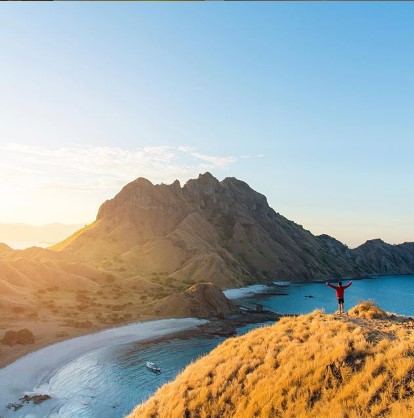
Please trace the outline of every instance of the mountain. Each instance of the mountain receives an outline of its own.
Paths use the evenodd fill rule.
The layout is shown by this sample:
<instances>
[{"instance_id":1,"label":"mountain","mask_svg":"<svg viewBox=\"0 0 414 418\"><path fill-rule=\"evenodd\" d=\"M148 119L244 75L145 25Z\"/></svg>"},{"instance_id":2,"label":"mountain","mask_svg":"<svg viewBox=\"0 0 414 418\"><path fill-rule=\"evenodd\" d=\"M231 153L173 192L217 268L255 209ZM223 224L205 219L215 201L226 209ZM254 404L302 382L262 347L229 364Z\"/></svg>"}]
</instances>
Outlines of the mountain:
<instances>
[{"instance_id":1,"label":"mountain","mask_svg":"<svg viewBox=\"0 0 414 418\"><path fill-rule=\"evenodd\" d=\"M359 417L363 418L414 417L414 361L411 337L412 319L387 314L371 303L363 303L351 310L349 316L326 315L319 311L303 316L283 318L274 325L257 329L241 337L228 339L208 354L190 365L173 381L162 386L153 397L135 409L127 418L143 418L204 417L215 418L230 417L239 418L252 417L275 418L303 417L312 418L326 417L345 418Z\"/></svg>"},{"instance_id":2,"label":"mountain","mask_svg":"<svg viewBox=\"0 0 414 418\"><path fill-rule=\"evenodd\" d=\"M374 267L379 274L390 274L394 273L407 274L412 274L414 270L414 242L397 245L390 245L379 239L374 240L370 240L360 246L353 251L356 263L364 270L368 271Z\"/></svg>"},{"instance_id":3,"label":"mountain","mask_svg":"<svg viewBox=\"0 0 414 418\"><path fill-rule=\"evenodd\" d=\"M125 186L114 198L103 203L99 209L96 221L78 230L67 239L49 248L33 247L16 251L0 242L0 330L11 331L27 328L33 333L37 348L69 337L133 321L175 316L224 316L233 312L234 306L225 299L219 289L238 287L247 284L292 281L321 280L334 277L414 273L414 243L390 245L380 240L372 240L353 250L328 235L316 236L270 208L265 197L240 180L229 178L219 181L210 174L205 173L181 186L178 180L169 185L154 185L146 179L140 178ZM30 351L30 346L6 347L0 349L0 367Z\"/></svg>"},{"instance_id":4,"label":"mountain","mask_svg":"<svg viewBox=\"0 0 414 418\"><path fill-rule=\"evenodd\" d=\"M64 254L67 258L87 263L131 277L137 275L179 286L209 281L222 288L235 287L246 284L279 280L299 281L324 279L330 277L359 276L382 274L399 274L414 273L414 244L389 245L379 240L370 241L353 250L328 235L316 236L299 225L276 212L268 205L266 197L250 188L245 182L232 178L227 178L220 182L209 173L205 173L181 186L177 180L170 185L154 185L148 180L140 178L127 185L112 199L107 201L100 207L96 221L51 248Z\"/></svg>"}]
</instances>

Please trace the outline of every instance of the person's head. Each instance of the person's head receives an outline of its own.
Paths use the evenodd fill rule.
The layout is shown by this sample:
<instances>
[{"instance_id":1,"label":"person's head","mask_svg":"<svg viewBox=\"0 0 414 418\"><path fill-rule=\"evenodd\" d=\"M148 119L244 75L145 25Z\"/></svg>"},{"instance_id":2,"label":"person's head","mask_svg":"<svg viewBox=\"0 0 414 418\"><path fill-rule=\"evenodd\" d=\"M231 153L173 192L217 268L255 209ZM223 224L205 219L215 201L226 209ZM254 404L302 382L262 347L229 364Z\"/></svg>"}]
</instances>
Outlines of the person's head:
<instances>
[{"instance_id":1,"label":"person's head","mask_svg":"<svg viewBox=\"0 0 414 418\"><path fill-rule=\"evenodd\" d=\"M342 286L342 281L339 281L338 284L340 286Z\"/></svg>"}]
</instances>

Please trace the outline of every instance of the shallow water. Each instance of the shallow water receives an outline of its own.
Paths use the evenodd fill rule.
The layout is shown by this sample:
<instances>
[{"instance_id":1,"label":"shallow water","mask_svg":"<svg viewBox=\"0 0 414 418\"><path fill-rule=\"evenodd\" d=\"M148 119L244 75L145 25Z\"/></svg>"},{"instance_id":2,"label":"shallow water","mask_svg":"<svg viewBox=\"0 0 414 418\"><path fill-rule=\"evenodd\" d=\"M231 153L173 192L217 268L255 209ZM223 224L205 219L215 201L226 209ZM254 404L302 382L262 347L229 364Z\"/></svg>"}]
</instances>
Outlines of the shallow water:
<instances>
[{"instance_id":1,"label":"shallow water","mask_svg":"<svg viewBox=\"0 0 414 418\"><path fill-rule=\"evenodd\" d=\"M146 344L138 343L127 344L93 352L83 356L65 367L56 374L51 381L50 387L55 396L65 402L59 411L59 415L66 417L82 417L86 418L99 417L120 417L126 415L137 405L154 393L158 387L171 380L188 364L217 346L224 338L192 338L187 340L175 339L167 342ZM156 374L146 369L145 361L155 361L162 370L161 374Z\"/></svg>"},{"instance_id":2,"label":"shallow water","mask_svg":"<svg viewBox=\"0 0 414 418\"><path fill-rule=\"evenodd\" d=\"M110 350L114 347L121 347L133 342L142 342L162 337L172 333L196 328L207 321L191 318L183 318L179 319L168 319L131 324L109 329L92 334L78 337L52 345L31 353L8 366L0 370L0 417L19 416L25 416L30 412L36 414L31 416L49 416L60 409L72 396L78 396L71 392L71 387L81 383L66 373L67 368L72 372L74 363L81 369L87 371L86 376L92 379L94 362L98 363L99 354L100 350ZM53 397L40 405L26 404L16 412L6 408L9 403L17 403L18 399L26 393L31 394L47 394ZM61 381L68 385L63 391L59 391ZM95 357L88 354L98 353ZM87 384L91 383L86 379Z\"/></svg>"},{"instance_id":3,"label":"shallow water","mask_svg":"<svg viewBox=\"0 0 414 418\"><path fill-rule=\"evenodd\" d=\"M50 392L53 398L37 406L27 404L17 412L8 410L3 417L52 417L117 418L126 415L137 405L149 397L163 384L174 379L176 375L195 359L209 352L225 339L221 337L209 338L201 336L184 339L176 339L151 342L138 342L121 344L96 350L81 356L58 370L45 382L40 391ZM349 309L361 300L374 299L380 307L388 311L410 316L414 316L414 276L387 276L376 279L354 281L352 286L345 291L345 308ZM279 288L287 296L252 296L237 300L243 305L254 306L259 302L266 308L281 313L307 313L319 308L324 309L329 314L337 309L335 291L324 284L309 283L286 286ZM155 361L162 370L162 374L155 374L144 367L147 360ZM238 329L240 335L259 325L255 324Z\"/></svg>"},{"instance_id":4,"label":"shallow water","mask_svg":"<svg viewBox=\"0 0 414 418\"><path fill-rule=\"evenodd\" d=\"M50 393L53 398L39 405L27 404L16 412L9 410L5 411L4 418L11 417L28 417L106 418L122 417L131 412L133 408L153 394L161 386L172 379L190 363L213 349L225 339L224 337L193 337L184 339L180 338L151 342L138 342L122 344L96 350L82 356L61 368L46 382L36 388L35 393ZM162 370L161 374L156 374L148 370L145 366L145 361L155 361ZM264 324L252 324L238 329L239 335Z\"/></svg>"},{"instance_id":5,"label":"shallow water","mask_svg":"<svg viewBox=\"0 0 414 418\"><path fill-rule=\"evenodd\" d=\"M51 388L58 398L66 399L64 404L59 411L60 416L71 418L80 417L85 418L100 417L104 418L121 417L131 412L134 407L149 397L163 384L172 380L189 364L212 350L223 341L224 337L209 338L205 337L183 339L175 339L167 341L147 343L130 343L93 352L71 363L54 376L51 382ZM150 371L145 366L146 361L155 361L162 371L159 375ZM264 324L256 324L237 329L239 335Z\"/></svg>"}]
</instances>

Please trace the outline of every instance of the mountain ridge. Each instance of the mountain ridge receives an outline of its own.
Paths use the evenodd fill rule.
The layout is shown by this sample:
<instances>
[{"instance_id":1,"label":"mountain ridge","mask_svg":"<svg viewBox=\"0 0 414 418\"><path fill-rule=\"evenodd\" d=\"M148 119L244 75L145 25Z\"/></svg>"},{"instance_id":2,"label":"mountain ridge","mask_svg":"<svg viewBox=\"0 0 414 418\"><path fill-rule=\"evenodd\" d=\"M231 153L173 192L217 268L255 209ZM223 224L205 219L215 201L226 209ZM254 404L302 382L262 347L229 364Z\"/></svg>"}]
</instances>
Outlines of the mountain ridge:
<instances>
[{"instance_id":1,"label":"mountain ridge","mask_svg":"<svg viewBox=\"0 0 414 418\"><path fill-rule=\"evenodd\" d=\"M299 225L287 219L269 207L266 197L250 188L248 184L233 178L227 178L220 182L208 173L189 181L183 186L177 181L169 185L154 185L143 177L127 185L112 199L100 206L97 218L93 223L82 228L55 246L47 248L32 247L22 250L14 250L6 244L0 244L0 329L15 330L22 326L33 330L37 347L75 335L133 321L175 316L203 315L208 316L226 315L233 307L220 308L227 305L218 289L233 288L251 284L279 281L320 281L326 278L414 273L414 242L390 246L377 238L353 250L328 235L316 236ZM30 346L1 348L0 366L30 351ZM218 302L213 304L206 302L210 297ZM189 289L199 289L198 297ZM212 283L208 288L201 284Z\"/></svg>"},{"instance_id":2,"label":"mountain ridge","mask_svg":"<svg viewBox=\"0 0 414 418\"><path fill-rule=\"evenodd\" d=\"M176 180L171 184L154 185L147 179L139 178L128 184L112 199L108 200L101 205L95 222L68 239L52 248L64 252L74 259L128 275L138 275L147 276L156 273L177 281L210 281L222 288L276 280L304 281L313 280L323 280L329 277L360 276L387 274L405 274L414 273L414 244L410 243L395 245L388 244L379 239L369 241L352 250L334 238L324 234L316 236L301 226L283 216L270 207L265 196L250 188L248 184L233 177L228 177L220 181L207 172L187 181L183 186Z\"/></svg>"}]
</instances>

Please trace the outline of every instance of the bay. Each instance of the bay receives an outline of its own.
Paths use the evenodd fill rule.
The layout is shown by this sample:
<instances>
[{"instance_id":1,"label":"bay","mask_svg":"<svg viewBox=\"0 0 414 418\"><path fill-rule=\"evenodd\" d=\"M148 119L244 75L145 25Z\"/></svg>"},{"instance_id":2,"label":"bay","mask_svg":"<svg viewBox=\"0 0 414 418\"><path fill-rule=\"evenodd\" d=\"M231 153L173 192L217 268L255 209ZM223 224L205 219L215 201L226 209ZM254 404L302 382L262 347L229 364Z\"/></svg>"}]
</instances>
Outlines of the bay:
<instances>
[{"instance_id":1,"label":"bay","mask_svg":"<svg viewBox=\"0 0 414 418\"><path fill-rule=\"evenodd\" d=\"M223 336L210 338L201 335L200 337L165 339L158 341L125 343L95 350L81 356L57 370L46 383L53 398L39 405L26 405L19 411L8 411L6 417L21 417L32 418L49 417L118 418L126 415L138 404L150 397L163 384L174 379L187 365L213 349L224 340ZM334 313L337 308L335 291L322 283L306 283L281 286L277 289L287 295L271 295L257 294L237 299L238 304L254 308L258 302L267 309L284 314L297 314L308 313L316 309L322 309L327 313ZM369 279L355 280L345 293L345 309L348 310L362 300L372 299L384 310L407 316L414 316L414 276L385 276ZM145 368L145 361L156 361L162 370L161 374L155 374ZM262 324L256 324L240 328L237 334L242 334Z\"/></svg>"}]
</instances>

